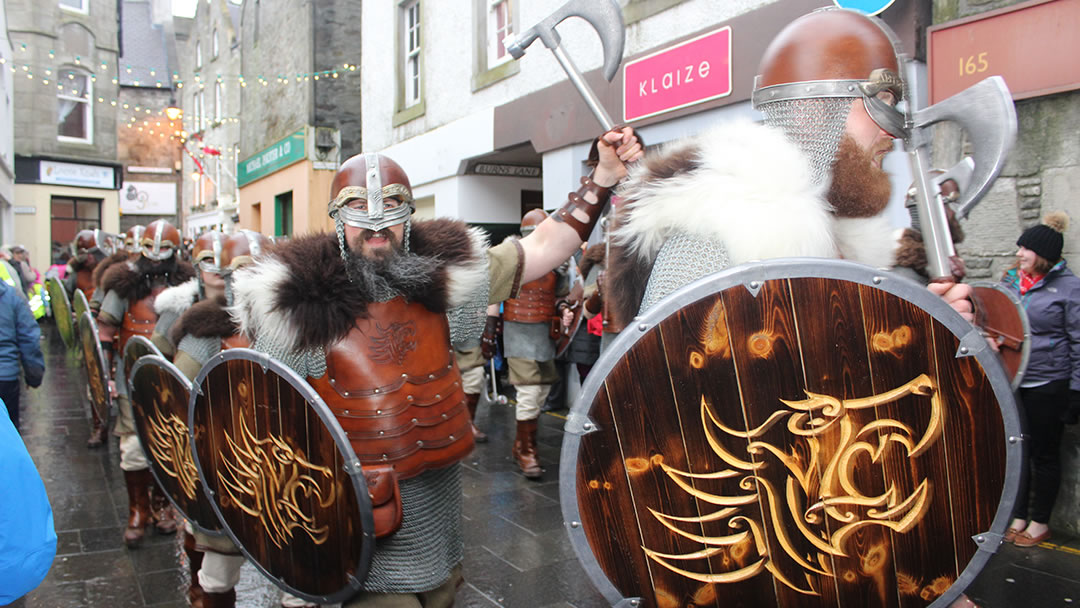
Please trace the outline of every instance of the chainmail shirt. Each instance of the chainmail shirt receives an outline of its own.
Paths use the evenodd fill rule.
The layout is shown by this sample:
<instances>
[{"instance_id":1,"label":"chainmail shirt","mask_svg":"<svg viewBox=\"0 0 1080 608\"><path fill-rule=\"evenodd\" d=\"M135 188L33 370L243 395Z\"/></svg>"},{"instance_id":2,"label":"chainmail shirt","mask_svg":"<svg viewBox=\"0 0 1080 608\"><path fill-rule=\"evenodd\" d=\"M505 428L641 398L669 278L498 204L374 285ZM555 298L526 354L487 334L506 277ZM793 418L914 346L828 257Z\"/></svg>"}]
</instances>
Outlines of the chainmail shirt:
<instances>
[{"instance_id":1,"label":"chainmail shirt","mask_svg":"<svg viewBox=\"0 0 1080 608\"><path fill-rule=\"evenodd\" d=\"M714 240L680 233L667 240L657 255L638 313L644 313L662 299L677 289L709 274L717 272L727 267L730 262L727 251L723 244Z\"/></svg>"}]
</instances>

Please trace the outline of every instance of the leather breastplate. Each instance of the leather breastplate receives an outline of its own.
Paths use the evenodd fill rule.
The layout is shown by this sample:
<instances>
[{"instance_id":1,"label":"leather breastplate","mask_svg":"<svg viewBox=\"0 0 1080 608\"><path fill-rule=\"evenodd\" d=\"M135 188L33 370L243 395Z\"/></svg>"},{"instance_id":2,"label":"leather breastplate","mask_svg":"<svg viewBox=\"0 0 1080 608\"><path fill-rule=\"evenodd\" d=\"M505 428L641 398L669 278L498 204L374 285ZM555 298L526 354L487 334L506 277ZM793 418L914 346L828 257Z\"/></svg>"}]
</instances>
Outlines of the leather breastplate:
<instances>
[{"instance_id":1,"label":"leather breastplate","mask_svg":"<svg viewBox=\"0 0 1080 608\"><path fill-rule=\"evenodd\" d=\"M546 323L556 316L556 301L555 293L557 282L557 275L553 272L549 272L538 279L522 285L518 297L506 300L504 306L503 320L508 321L526 323Z\"/></svg>"},{"instance_id":2,"label":"leather breastplate","mask_svg":"<svg viewBox=\"0 0 1080 608\"><path fill-rule=\"evenodd\" d=\"M93 271L92 269L82 269L77 271L76 276L76 288L81 289L88 300L92 297L95 287L92 277Z\"/></svg>"},{"instance_id":3,"label":"leather breastplate","mask_svg":"<svg viewBox=\"0 0 1080 608\"><path fill-rule=\"evenodd\" d=\"M327 373L321 377L307 379L334 413L349 439L361 463L368 465L391 465L400 478L409 478L429 469L446 467L465 458L474 446L469 415L451 343L446 315L432 312L419 303L408 303L400 297L387 302L368 304L368 318L358 318L345 338L326 350Z\"/></svg>"},{"instance_id":4,"label":"leather breastplate","mask_svg":"<svg viewBox=\"0 0 1080 608\"><path fill-rule=\"evenodd\" d=\"M157 294L166 289L165 284L153 288L151 294L141 299L130 302L123 319L119 332L119 353L123 353L127 341L134 335L141 335L149 339L152 333L158 318L153 305Z\"/></svg>"}]
</instances>

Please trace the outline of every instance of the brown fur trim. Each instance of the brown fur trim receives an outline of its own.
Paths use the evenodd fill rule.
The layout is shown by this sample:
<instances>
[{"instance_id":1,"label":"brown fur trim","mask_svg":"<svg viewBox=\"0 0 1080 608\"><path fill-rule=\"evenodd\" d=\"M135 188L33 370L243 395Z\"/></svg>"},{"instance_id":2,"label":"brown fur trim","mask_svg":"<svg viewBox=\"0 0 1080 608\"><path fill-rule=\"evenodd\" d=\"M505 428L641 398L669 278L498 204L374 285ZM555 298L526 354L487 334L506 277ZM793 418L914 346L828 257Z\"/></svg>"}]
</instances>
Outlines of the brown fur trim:
<instances>
[{"instance_id":1,"label":"brown fur trim","mask_svg":"<svg viewBox=\"0 0 1080 608\"><path fill-rule=\"evenodd\" d=\"M166 285L171 287L186 282L195 276L195 270L190 263L178 259L173 270L166 274L161 274L151 278L146 271L148 262L143 262L141 257L138 261L114 265L105 272L102 278L101 288L106 294L110 291L114 291L122 298L126 300L139 300L149 295L154 285L159 284L163 280Z\"/></svg>"},{"instance_id":2,"label":"brown fur trim","mask_svg":"<svg viewBox=\"0 0 1080 608\"><path fill-rule=\"evenodd\" d=\"M920 233L910 228L905 228L899 241L899 245L895 253L895 266L910 268L925 277L926 271L927 259L924 245L922 237Z\"/></svg>"},{"instance_id":3,"label":"brown fur trim","mask_svg":"<svg viewBox=\"0 0 1080 608\"><path fill-rule=\"evenodd\" d=\"M646 155L642 161L646 170L647 174L643 179L647 182L664 180L695 171L701 168L700 156L701 152L699 146L693 145L680 148L672 149L663 153Z\"/></svg>"},{"instance_id":4,"label":"brown fur trim","mask_svg":"<svg viewBox=\"0 0 1080 608\"><path fill-rule=\"evenodd\" d=\"M611 327L624 328L637 314L641 304L655 260L646 262L623 247L612 244L603 283L603 298L607 306L606 311L610 318L604 319Z\"/></svg>"},{"instance_id":5,"label":"brown fur trim","mask_svg":"<svg viewBox=\"0 0 1080 608\"><path fill-rule=\"evenodd\" d=\"M118 263L125 262L130 258L129 253L121 251L114 254L102 261L98 263L93 272L92 278L95 288L100 288L104 273L110 268Z\"/></svg>"},{"instance_id":6,"label":"brown fur trim","mask_svg":"<svg viewBox=\"0 0 1080 608\"><path fill-rule=\"evenodd\" d=\"M603 243L599 243L588 248L584 254L579 268L582 277L588 277L591 270L598 264L603 265L606 253L606 245Z\"/></svg>"},{"instance_id":7,"label":"brown fur trim","mask_svg":"<svg viewBox=\"0 0 1080 608\"><path fill-rule=\"evenodd\" d=\"M170 331L170 338L173 344L179 344L180 340L187 335L199 338L210 337L223 338L233 336L238 332L238 328L227 311L225 297L219 296L213 299L203 300L192 305L174 324Z\"/></svg>"},{"instance_id":8,"label":"brown fur trim","mask_svg":"<svg viewBox=\"0 0 1080 608\"><path fill-rule=\"evenodd\" d=\"M275 246L274 256L289 269L288 277L278 287L274 295L274 310L287 313L298 336L297 348L328 345L342 338L352 327L356 319L366 315L366 306L373 298L358 284L350 281L338 247L337 236L332 233L320 233L301 237ZM458 220L441 219L412 222L409 249L416 254L437 259L439 263L429 289L411 299L436 312L444 312L448 305L447 265L464 262L475 256L465 223Z\"/></svg>"},{"instance_id":9,"label":"brown fur trim","mask_svg":"<svg viewBox=\"0 0 1080 608\"><path fill-rule=\"evenodd\" d=\"M99 263L96 257L94 257L92 264L89 259L85 261L80 261L73 257L68 263L68 265L73 272L87 271L91 272L96 268Z\"/></svg>"}]
</instances>

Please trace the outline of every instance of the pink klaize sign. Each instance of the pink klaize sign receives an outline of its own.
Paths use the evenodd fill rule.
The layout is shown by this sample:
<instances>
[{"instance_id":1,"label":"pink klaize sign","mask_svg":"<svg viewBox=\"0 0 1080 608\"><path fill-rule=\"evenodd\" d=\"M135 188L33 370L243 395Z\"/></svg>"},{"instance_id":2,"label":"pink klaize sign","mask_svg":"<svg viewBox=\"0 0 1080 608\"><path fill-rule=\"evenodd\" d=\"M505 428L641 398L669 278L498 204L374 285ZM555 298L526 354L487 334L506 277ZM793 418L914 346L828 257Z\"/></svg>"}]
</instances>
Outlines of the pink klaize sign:
<instances>
[{"instance_id":1,"label":"pink klaize sign","mask_svg":"<svg viewBox=\"0 0 1080 608\"><path fill-rule=\"evenodd\" d=\"M624 68L624 122L629 122L729 95L732 90L731 59L731 26L726 26L720 29L626 64Z\"/></svg>"}]
</instances>

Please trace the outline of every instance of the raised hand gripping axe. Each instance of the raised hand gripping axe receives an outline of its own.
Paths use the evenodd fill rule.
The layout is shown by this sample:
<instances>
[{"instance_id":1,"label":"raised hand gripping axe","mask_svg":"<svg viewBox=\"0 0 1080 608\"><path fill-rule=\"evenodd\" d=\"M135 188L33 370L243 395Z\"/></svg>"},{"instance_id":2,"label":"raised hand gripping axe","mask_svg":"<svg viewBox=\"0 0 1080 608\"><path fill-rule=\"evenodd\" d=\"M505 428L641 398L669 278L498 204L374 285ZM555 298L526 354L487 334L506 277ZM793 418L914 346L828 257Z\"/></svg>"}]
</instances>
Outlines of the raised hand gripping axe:
<instances>
[{"instance_id":1,"label":"raised hand gripping axe","mask_svg":"<svg viewBox=\"0 0 1080 608\"><path fill-rule=\"evenodd\" d=\"M561 38L555 27L569 17L579 17L591 24L600 38L603 48L604 57L603 76L610 82L616 74L622 58L625 39L625 27L620 7L615 0L570 0L555 12L515 38L505 40L506 48L515 60L522 58L527 48L538 38L550 49L586 103L605 131L610 131L615 127L615 123L597 98L568 54L561 47Z\"/></svg>"}]
</instances>

